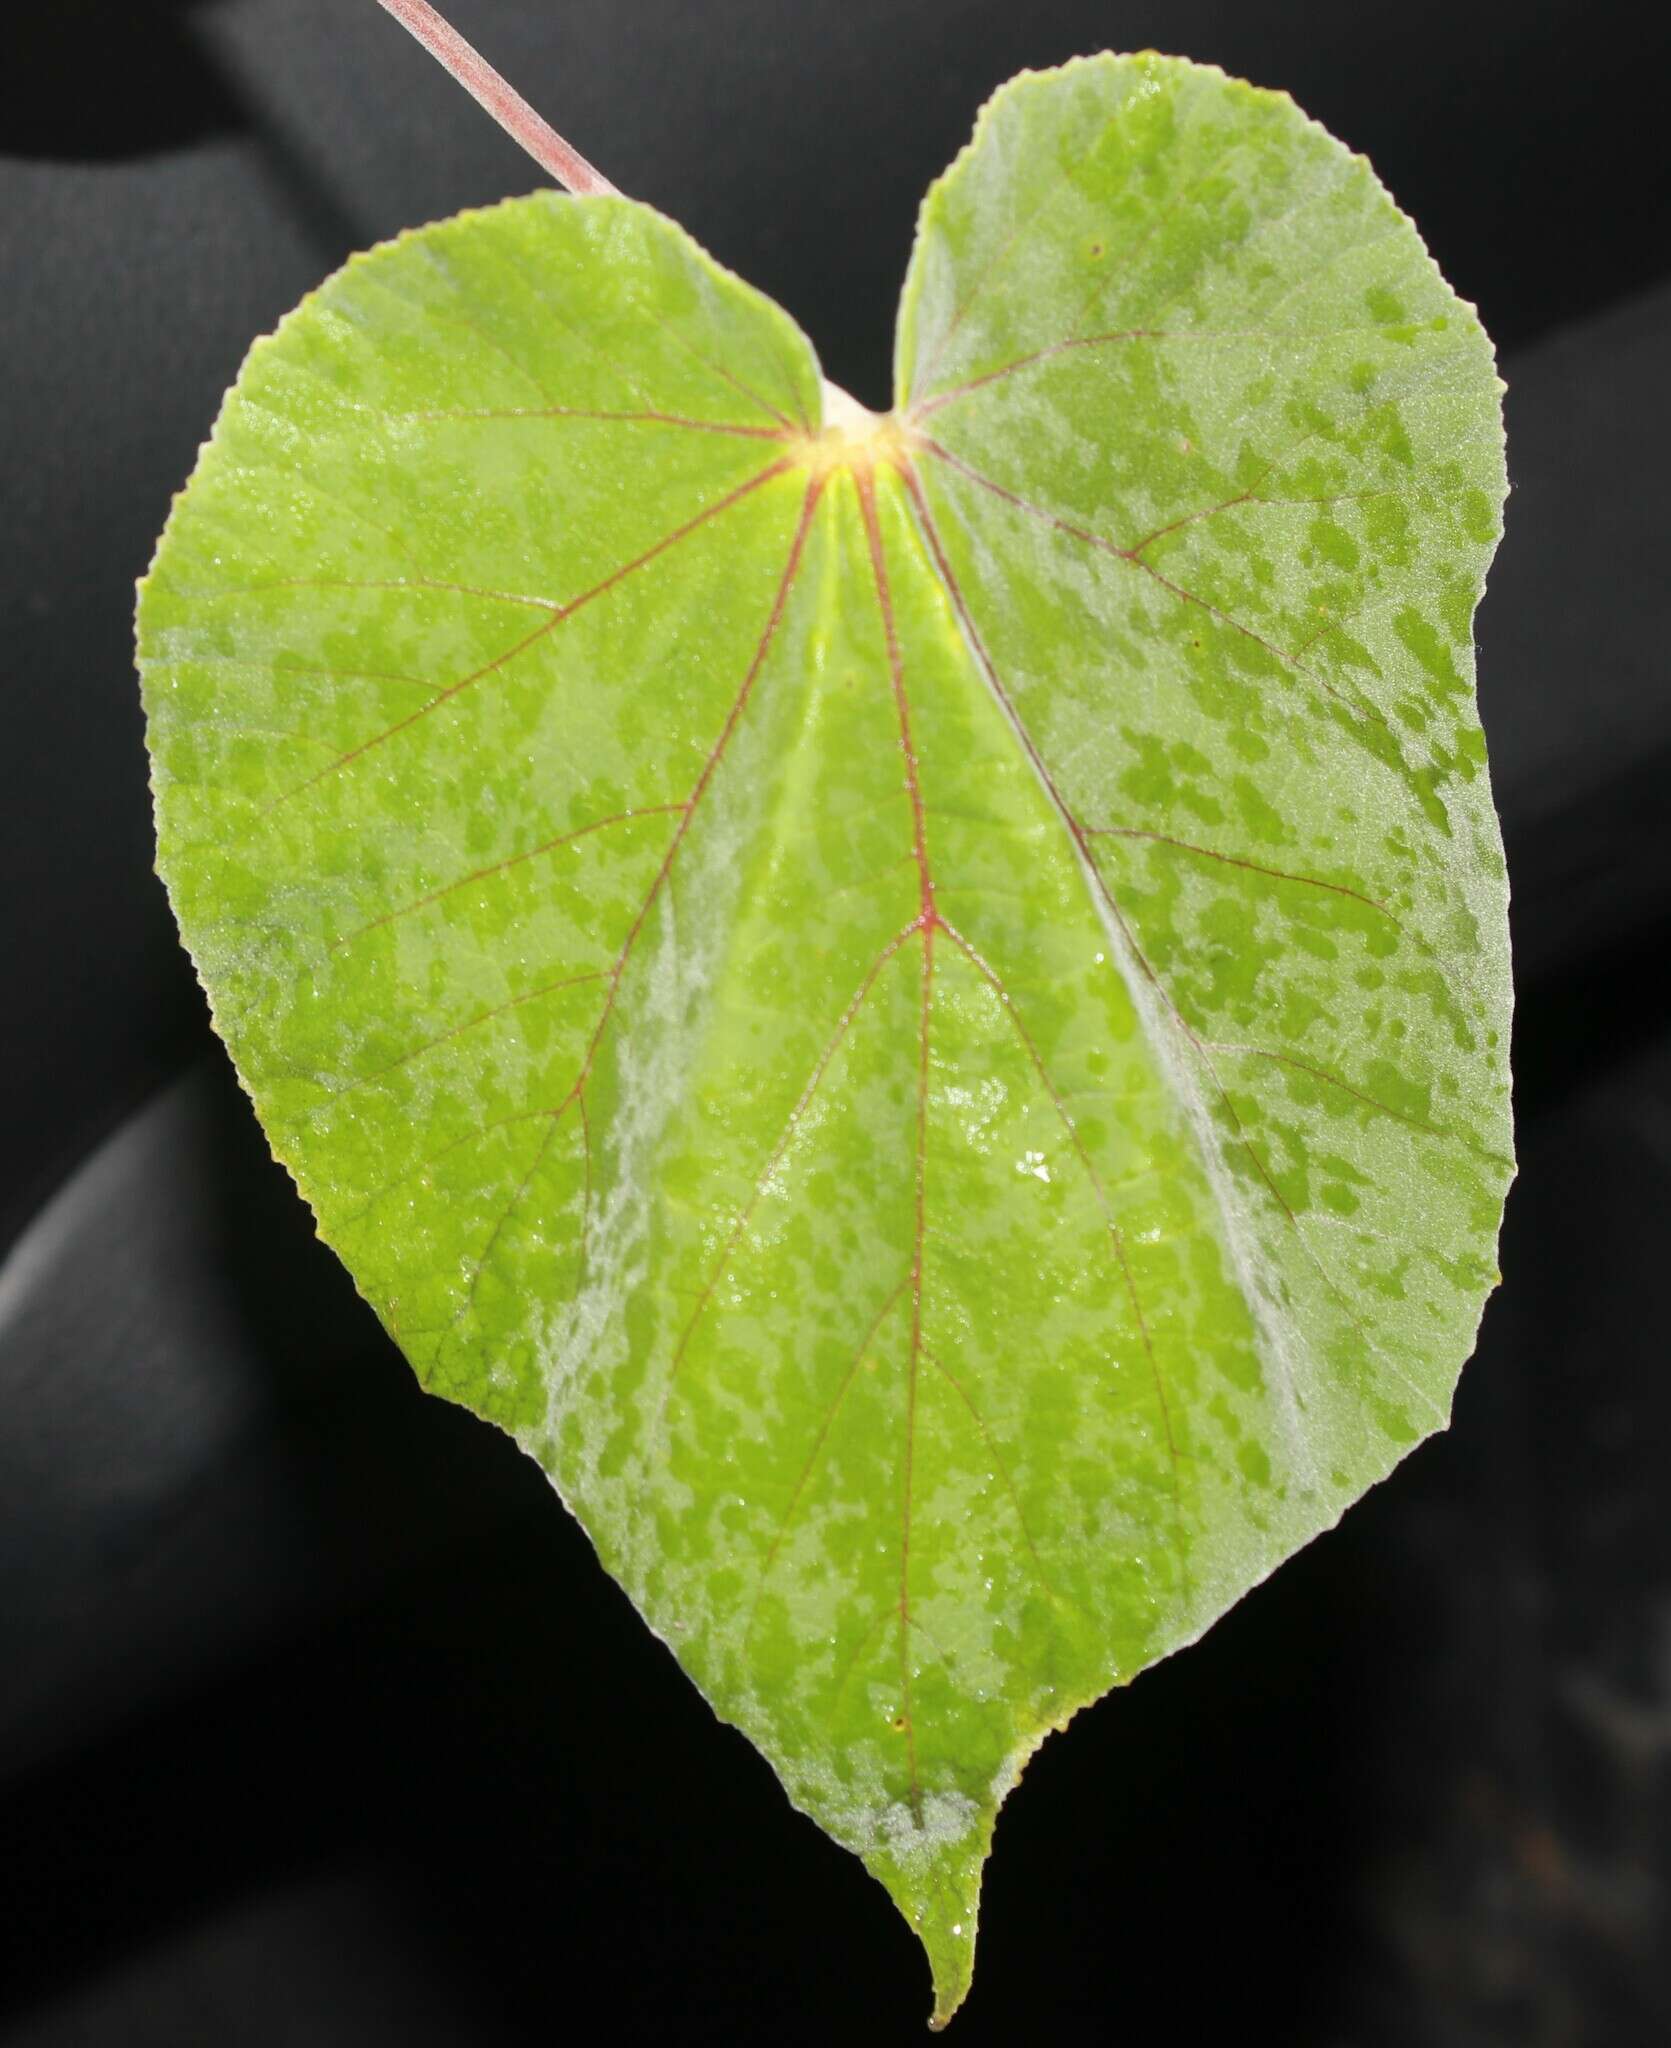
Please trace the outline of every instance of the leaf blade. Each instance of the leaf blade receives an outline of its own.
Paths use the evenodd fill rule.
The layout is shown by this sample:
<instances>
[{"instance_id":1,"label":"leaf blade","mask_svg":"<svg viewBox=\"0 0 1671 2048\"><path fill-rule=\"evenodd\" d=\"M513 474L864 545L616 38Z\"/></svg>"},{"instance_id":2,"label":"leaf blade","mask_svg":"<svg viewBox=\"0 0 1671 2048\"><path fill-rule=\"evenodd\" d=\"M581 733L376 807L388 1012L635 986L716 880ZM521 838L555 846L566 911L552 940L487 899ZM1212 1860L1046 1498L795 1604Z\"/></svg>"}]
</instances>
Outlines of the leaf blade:
<instances>
[{"instance_id":1,"label":"leaf blade","mask_svg":"<svg viewBox=\"0 0 1671 2048\"><path fill-rule=\"evenodd\" d=\"M1485 1292L1508 1155L1502 863L1472 708L1470 622L1502 495L1490 348L1365 169L1281 100L1170 59L1093 59L1006 87L927 204L902 309L899 417L821 433L816 360L791 323L647 210L623 201L519 201L359 258L251 357L142 591L140 633L165 879L242 1077L333 1242L428 1384L508 1427L542 1463L652 1625L721 1712L763 1748L795 1801L868 1863L925 1941L943 2023L969 1986L982 1863L998 1806L1045 1731L1199 1631L1440 1422Z\"/></svg>"}]
</instances>

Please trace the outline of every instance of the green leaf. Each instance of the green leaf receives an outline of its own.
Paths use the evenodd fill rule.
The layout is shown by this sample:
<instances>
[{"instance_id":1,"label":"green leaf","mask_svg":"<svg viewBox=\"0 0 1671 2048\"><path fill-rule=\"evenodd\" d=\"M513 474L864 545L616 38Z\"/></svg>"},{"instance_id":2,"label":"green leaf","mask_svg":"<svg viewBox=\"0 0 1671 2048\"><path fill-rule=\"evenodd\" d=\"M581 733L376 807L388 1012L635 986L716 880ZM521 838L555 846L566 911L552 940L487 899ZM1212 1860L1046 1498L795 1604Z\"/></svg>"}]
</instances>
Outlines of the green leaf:
<instances>
[{"instance_id":1,"label":"green leaf","mask_svg":"<svg viewBox=\"0 0 1671 2048\"><path fill-rule=\"evenodd\" d=\"M251 353L143 586L139 627L164 876L223 1033L278 1154L424 1383L515 1433L716 1710L759 1744L797 1804L866 1860L924 1940L944 2021L968 1987L981 1871L997 1807L1046 1731L1201 1631L1443 1422L1488 1289L1509 1162L1505 879L1472 686L1471 624L1505 489L1491 348L1368 169L1278 96L1154 55L1086 60L1006 87L925 207L899 325L897 411L878 421L827 392L793 323L641 204L538 196L429 228L354 260Z\"/></svg>"}]
</instances>

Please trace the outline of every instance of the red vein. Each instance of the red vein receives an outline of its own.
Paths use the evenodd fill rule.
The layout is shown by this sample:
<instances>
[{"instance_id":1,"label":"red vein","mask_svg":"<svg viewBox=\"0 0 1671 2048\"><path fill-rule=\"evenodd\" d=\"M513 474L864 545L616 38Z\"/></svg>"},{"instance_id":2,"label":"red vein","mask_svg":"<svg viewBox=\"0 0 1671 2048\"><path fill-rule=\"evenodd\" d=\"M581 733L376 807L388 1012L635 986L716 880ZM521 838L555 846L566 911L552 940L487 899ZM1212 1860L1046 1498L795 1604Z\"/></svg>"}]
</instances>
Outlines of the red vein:
<instances>
[{"instance_id":1,"label":"red vein","mask_svg":"<svg viewBox=\"0 0 1671 2048\"><path fill-rule=\"evenodd\" d=\"M1345 638L1348 627L1360 627L1385 612L1398 598L1382 594L1374 601L1359 601L1338 614L1321 605L1317 608L1321 620L1295 651L1297 655L1303 655L1331 632L1338 630Z\"/></svg>"},{"instance_id":2,"label":"red vein","mask_svg":"<svg viewBox=\"0 0 1671 2048\"><path fill-rule=\"evenodd\" d=\"M751 403L777 421L781 428L792 432L795 422L738 376L726 365L711 358L687 339L675 325L652 307L640 304L638 311L667 333L693 359ZM803 416L800 423L804 430L810 431L810 424Z\"/></svg>"},{"instance_id":3,"label":"red vein","mask_svg":"<svg viewBox=\"0 0 1671 2048\"><path fill-rule=\"evenodd\" d=\"M884 633L891 686L894 694L913 830L913 853L919 871L920 921L929 934L937 919L933 880L927 851L926 820L895 618L875 502L873 477L868 469L860 469L855 478Z\"/></svg>"},{"instance_id":4,"label":"red vein","mask_svg":"<svg viewBox=\"0 0 1671 2048\"><path fill-rule=\"evenodd\" d=\"M1351 715L1385 725L1387 721L1377 708L1337 688L1314 670L1303 666L1296 657L1218 606L1171 580L1134 554L1127 558L1182 603L1195 606L1263 650L1284 666L1305 677Z\"/></svg>"},{"instance_id":5,"label":"red vein","mask_svg":"<svg viewBox=\"0 0 1671 2048\"><path fill-rule=\"evenodd\" d=\"M1309 496L1276 498L1261 495L1260 486L1278 467L1290 463L1301 447L1317 436L1314 431L1266 462L1257 480L1233 497L1184 514L1152 532L1123 552L1132 558L1139 556L1156 542L1183 528L1244 505L1279 509L1323 506L1349 502L1358 503L1382 497L1398 497L1404 494L1392 487L1378 487Z\"/></svg>"},{"instance_id":6,"label":"red vein","mask_svg":"<svg viewBox=\"0 0 1671 2048\"><path fill-rule=\"evenodd\" d=\"M465 1146L482 1142L499 1130L515 1123L539 1120L550 1115L547 1109L537 1108L513 1113L472 1129L409 1166L396 1176L372 1190L356 1210L335 1220L333 1227L348 1228L362 1221L383 1199L412 1180L426 1174L444 1159Z\"/></svg>"},{"instance_id":7,"label":"red vein","mask_svg":"<svg viewBox=\"0 0 1671 2048\"><path fill-rule=\"evenodd\" d=\"M816 431L798 389L796 374L797 367L792 354L785 354L784 339L775 321L769 325L769 345L775 364L784 377L786 386L795 394L794 400L796 419L803 433L810 436ZM823 394L820 390L819 401L820 415L823 410Z\"/></svg>"},{"instance_id":8,"label":"red vein","mask_svg":"<svg viewBox=\"0 0 1671 2048\"><path fill-rule=\"evenodd\" d=\"M1170 344L1260 341L1292 344L1339 339L1349 334L1382 332L1378 326L1371 325L1360 328L1309 330L1250 328L1238 330L1187 329L1172 331L1141 327L1112 330L1065 339L1029 352L914 405L905 417L917 421L943 406L1048 359L1073 351L1124 341L1149 340Z\"/></svg>"},{"instance_id":9,"label":"red vein","mask_svg":"<svg viewBox=\"0 0 1671 2048\"><path fill-rule=\"evenodd\" d=\"M657 540L652 546L573 599L553 607L544 623L476 670L452 683L423 705L369 739L355 746L268 806L269 812L400 734L477 683L497 673L584 608L788 468L790 459L784 456Z\"/></svg>"},{"instance_id":10,"label":"red vein","mask_svg":"<svg viewBox=\"0 0 1671 2048\"><path fill-rule=\"evenodd\" d=\"M206 731L225 734L234 739L242 738L276 740L302 745L330 752L330 743L319 739L317 735L286 728L253 724L203 715L196 715L184 721L192 732Z\"/></svg>"},{"instance_id":11,"label":"red vein","mask_svg":"<svg viewBox=\"0 0 1671 2048\"><path fill-rule=\"evenodd\" d=\"M1255 499L1255 487L1250 486L1235 496L1210 506L1186 513L1150 533L1124 551L1131 558L1135 558L1156 542L1187 526L1251 502L1268 502Z\"/></svg>"},{"instance_id":12,"label":"red vein","mask_svg":"<svg viewBox=\"0 0 1671 2048\"><path fill-rule=\"evenodd\" d=\"M1045 189L1044 197L1012 226L1000 245L985 261L937 341L921 373L921 383L930 383L952 342L968 315L1008 260L1021 237L1035 222L1079 166L1082 158L1073 164L1060 167Z\"/></svg>"},{"instance_id":13,"label":"red vein","mask_svg":"<svg viewBox=\"0 0 1671 2048\"><path fill-rule=\"evenodd\" d=\"M1146 339L1166 340L1174 338L1154 329L1132 328L1073 338L1048 345L935 395L913 406L907 414L908 420L919 420L947 404L1042 360L1070 351L1120 341Z\"/></svg>"},{"instance_id":14,"label":"red vein","mask_svg":"<svg viewBox=\"0 0 1671 2048\"><path fill-rule=\"evenodd\" d=\"M576 1087L582 1086L609 1018L630 953L681 849L750 698L756 680L778 630L802 558L806 537L823 481L815 477L809 481L789 549L785 569L775 591L769 614L742 682L714 744L683 807L680 822L650 888L632 924L614 967L610 970L611 990ZM779 464L765 474L773 474L785 465Z\"/></svg>"},{"instance_id":15,"label":"red vein","mask_svg":"<svg viewBox=\"0 0 1671 2048\"><path fill-rule=\"evenodd\" d=\"M329 950L334 951L373 931L429 907L453 893L503 873L529 861L605 829L647 817L681 813L686 806L682 800L615 813L553 837L536 846L468 874L345 933L332 941Z\"/></svg>"},{"instance_id":16,"label":"red vein","mask_svg":"<svg viewBox=\"0 0 1671 2048\"><path fill-rule=\"evenodd\" d=\"M667 1391L663 1397L663 1408L699 1324L726 1269L787 1152L797 1130L847 1034L888 963L919 927L914 923L895 935L874 961L841 1014L783 1128L749 1198L736 1219L677 1344L669 1370Z\"/></svg>"},{"instance_id":17,"label":"red vein","mask_svg":"<svg viewBox=\"0 0 1671 2048\"><path fill-rule=\"evenodd\" d=\"M476 1261L466 1295L452 1321L456 1323L473 1302L483 1270L506 1222L524 1195L559 1123L583 1094L618 999L622 980L638 939L665 884L746 707L779 626L799 567L823 479L814 476L808 482L784 569L753 656L719 734L684 805L679 825L606 977L610 986L574 1082L560 1103L542 1112L552 1124L534 1161L495 1224L486 1246ZM755 480L756 484L785 466L781 462Z\"/></svg>"},{"instance_id":18,"label":"red vein","mask_svg":"<svg viewBox=\"0 0 1671 2048\"><path fill-rule=\"evenodd\" d=\"M1183 603L1198 607L1272 656L1277 662L1303 676L1353 715L1385 725L1386 721L1377 708L1335 688L1326 678L1301 664L1297 658L1216 605L1170 579L1141 557L1137 549L1125 547L1074 523L987 477L931 437L921 436L918 444L965 478L1020 511L1047 524L1063 534L1138 569Z\"/></svg>"},{"instance_id":19,"label":"red vein","mask_svg":"<svg viewBox=\"0 0 1671 2048\"><path fill-rule=\"evenodd\" d=\"M539 407L463 408L380 415L394 421L445 421L535 419L579 419L602 422L655 424L740 437L781 441L786 437L784 428L699 419L658 410L611 410L574 407L553 404Z\"/></svg>"},{"instance_id":20,"label":"red vein","mask_svg":"<svg viewBox=\"0 0 1671 2048\"><path fill-rule=\"evenodd\" d=\"M914 466L906 460L900 470L935 563L980 668L1018 742L1079 851L1083 867L1104 900L1111 914L1124 921L1091 852L1087 833L1063 797L997 671L971 613L960 582L952 566Z\"/></svg>"},{"instance_id":21,"label":"red vein","mask_svg":"<svg viewBox=\"0 0 1671 2048\"><path fill-rule=\"evenodd\" d=\"M905 461L900 469L932 554L978 664L1010 726L1079 852L1082 870L1141 973L1153 987L1204 1064L1250 1158L1276 1198L1308 1256L1323 1271L1294 1214L1241 1129L1239 1118L1201 1042L1149 961L1095 857L1085 830L1066 802L1001 679L974 620L913 465ZM1297 1391L1289 1384L1290 1397L1298 1401Z\"/></svg>"},{"instance_id":22,"label":"red vein","mask_svg":"<svg viewBox=\"0 0 1671 2048\"><path fill-rule=\"evenodd\" d=\"M1263 1059L1296 1069L1335 1088L1376 1111L1427 1134L1444 1138L1454 1138L1460 1134L1433 1125L1353 1086L1331 1071L1290 1055L1267 1048L1212 1040L1196 1041L1208 1050Z\"/></svg>"},{"instance_id":23,"label":"red vein","mask_svg":"<svg viewBox=\"0 0 1671 2048\"><path fill-rule=\"evenodd\" d=\"M1306 885L1351 899L1379 913L1401 931L1405 928L1394 913L1383 903L1343 884L1272 867L1154 831L1138 827L1086 827L1087 837L1111 837L1139 839L1167 846L1200 857L1282 881Z\"/></svg>"},{"instance_id":24,"label":"red vein","mask_svg":"<svg viewBox=\"0 0 1671 2048\"><path fill-rule=\"evenodd\" d=\"M562 305L540 289L536 276L503 254L497 243L489 243L482 251L529 295L549 321L560 327L647 407L655 403L632 372L599 344L590 332L566 313ZM450 260L433 242L426 241L418 245L462 305L456 319L488 340L492 339L469 310L473 302L469 287L461 284ZM554 402L550 389L501 347L500 351L549 404Z\"/></svg>"},{"instance_id":25,"label":"red vein","mask_svg":"<svg viewBox=\"0 0 1671 2048\"><path fill-rule=\"evenodd\" d=\"M546 1130L525 1173L495 1221L484 1246L475 1261L464 1294L447 1327L449 1331L473 1309L480 1286L502 1234L526 1194L550 1149L569 1103L565 1102L562 1108L550 1117Z\"/></svg>"},{"instance_id":26,"label":"red vein","mask_svg":"<svg viewBox=\"0 0 1671 2048\"><path fill-rule=\"evenodd\" d=\"M1154 212L1146 228L1131 245L1119 252L1118 273L1129 273L1136 259L1210 178L1218 173L1230 152L1222 150L1194 179L1178 190L1166 206ZM1099 340L1132 338L1149 330L1130 330L1117 333L1077 338L1053 344L938 397L931 404L940 404L1048 355ZM928 382L958 324L988 280L995 265L989 264L974 292L969 295L935 353L921 381ZM1096 276L1074 322L1076 328L1090 317L1092 307L1108 290L1116 272L1112 268ZM1011 233L1010 242L1038 217L1038 208ZM1070 172L1064 169L1050 187L1047 197L1053 196ZM1087 156L1100 146L1108 131L1105 127L1087 152ZM919 413L931 407L916 408Z\"/></svg>"},{"instance_id":27,"label":"red vein","mask_svg":"<svg viewBox=\"0 0 1671 2048\"><path fill-rule=\"evenodd\" d=\"M501 358L513 372L549 402L550 393L544 382L473 315L453 267L431 242L418 244L430 269L437 273L457 303L448 311L426 297L415 297L395 287L377 272L361 273L356 280L361 289L369 285L422 319L431 320L456 328ZM360 325L351 299L337 308L339 316ZM379 412L378 408L367 408L354 401L343 401L351 411ZM336 385L321 372L313 373L333 391Z\"/></svg>"},{"instance_id":28,"label":"red vein","mask_svg":"<svg viewBox=\"0 0 1671 2048\"><path fill-rule=\"evenodd\" d=\"M254 657L192 655L162 660L147 658L147 666L168 669L195 667L229 667L249 669L278 678L287 675L308 675L346 682L363 681L394 683L428 690L433 688L433 680L385 671L343 670L328 665L285 662Z\"/></svg>"},{"instance_id":29,"label":"red vein","mask_svg":"<svg viewBox=\"0 0 1671 2048\"><path fill-rule=\"evenodd\" d=\"M832 1711L839 1703L854 1675L864 1654L895 1616L895 1602L889 1601L880 1610L845 1661L830 1703ZM927 1642L949 1672L955 1671L954 1659L943 1644L919 1617L913 1617L912 1629Z\"/></svg>"},{"instance_id":30,"label":"red vein","mask_svg":"<svg viewBox=\"0 0 1671 2048\"><path fill-rule=\"evenodd\" d=\"M528 594L505 592L426 577L371 579L314 577L292 577L247 584L219 584L207 590L176 587L176 594L198 600L216 599L225 596L248 596L275 590L336 590L353 591L422 590L549 611L553 608L553 600Z\"/></svg>"},{"instance_id":31,"label":"red vein","mask_svg":"<svg viewBox=\"0 0 1671 2048\"><path fill-rule=\"evenodd\" d=\"M382 1079L412 1061L525 1004L566 989L604 979L606 970L595 970L544 984L477 1014L460 1024L417 1045L380 1068L359 1076L332 1092L327 1106L333 1106L345 1096Z\"/></svg>"},{"instance_id":32,"label":"red vein","mask_svg":"<svg viewBox=\"0 0 1671 2048\"><path fill-rule=\"evenodd\" d=\"M1326 613L1321 622L1300 644L1295 651L1295 659L1302 659L1340 622L1332 615Z\"/></svg>"},{"instance_id":33,"label":"red vein","mask_svg":"<svg viewBox=\"0 0 1671 2048\"><path fill-rule=\"evenodd\" d=\"M1050 207L1061 191L1096 153L1116 126L1121 108L1107 118L1074 161L1061 165L1048 183L1040 200L1012 228L1000 246L985 262L936 345L922 372L921 382L929 382L966 317L1007 262L1019 240ZM1159 223L1159 219L1126 256L1126 261L1144 246ZM1098 279L1096 290L1106 289L1107 277Z\"/></svg>"},{"instance_id":34,"label":"red vein","mask_svg":"<svg viewBox=\"0 0 1671 2048\"><path fill-rule=\"evenodd\" d=\"M746 1646L765 1589L768 1577L839 1412L883 1326L907 1287L910 1275L906 1273L889 1294L867 1328L866 1333L820 1423L818 1431L763 1560L743 1639Z\"/></svg>"},{"instance_id":35,"label":"red vein","mask_svg":"<svg viewBox=\"0 0 1671 2048\"><path fill-rule=\"evenodd\" d=\"M987 1423L965 1388L933 1350L924 1348L929 1361L953 1388L967 1409L988 1449L1017 1514L1018 1524L1033 1561L1039 1583L1054 1601L1062 1598L1050 1578L1030 1529L1020 1497L1008 1467Z\"/></svg>"},{"instance_id":36,"label":"red vein","mask_svg":"<svg viewBox=\"0 0 1671 2048\"><path fill-rule=\"evenodd\" d=\"M1356 1313L1306 1237L1298 1219L1248 1135L1211 1058L1208 1047L1185 1016L1142 949L1131 926L1093 856L1087 834L1065 802L999 676L972 617L913 467L907 462L900 467L935 560L977 660L1026 755L1033 765L1080 853L1083 868L1139 970L1154 989L1210 1076L1214 1089L1233 1126L1237 1140L1294 1231L1301 1248L1361 1338L1420 1399L1432 1401L1381 1348L1373 1345ZM1289 1398L1304 1406L1290 1379Z\"/></svg>"},{"instance_id":37,"label":"red vein","mask_svg":"<svg viewBox=\"0 0 1671 2048\"><path fill-rule=\"evenodd\" d=\"M932 437L918 436L919 445L966 479L1015 508L1071 537L1125 562L1134 563L1134 551L1078 525L1051 511L987 476Z\"/></svg>"},{"instance_id":38,"label":"red vein","mask_svg":"<svg viewBox=\"0 0 1671 2048\"><path fill-rule=\"evenodd\" d=\"M912 1701L909 1644L912 1623L909 1580L917 1400L922 1339L923 1275L926 1208L927 1115L930 1067L930 1031L933 991L933 923L924 926L917 1094L914 1240L911 1272L912 1318L904 1432L899 1589L899 1661L911 1804L919 1828L923 1818Z\"/></svg>"},{"instance_id":39,"label":"red vein","mask_svg":"<svg viewBox=\"0 0 1671 2048\"><path fill-rule=\"evenodd\" d=\"M1184 1590L1188 1595L1190 1582L1183 1540L1184 1519L1180 1457L1168 1391L1138 1290L1126 1242L1105 1185L1076 1124L1044 1061L1043 1055L1000 976L960 931L948 924L943 927L991 989L1010 1021L1051 1101L1097 1199L1123 1279L1153 1383L1167 1449L1175 1523L1175 1544Z\"/></svg>"},{"instance_id":40,"label":"red vein","mask_svg":"<svg viewBox=\"0 0 1671 2048\"><path fill-rule=\"evenodd\" d=\"M919 873L919 927L923 937L916 1119L914 1229L911 1271L912 1317L905 1410L902 1470L899 1600L899 1663L911 1806L920 1827L922 1812L911 1689L909 1639L912 1626L909 1578L917 1399L922 1339L928 1106L935 932L946 927L937 909L926 835L926 819L893 604L870 470L859 469L855 477L882 624L912 819L913 851Z\"/></svg>"},{"instance_id":41,"label":"red vein","mask_svg":"<svg viewBox=\"0 0 1671 2048\"><path fill-rule=\"evenodd\" d=\"M889 1602L880 1609L844 1662L830 1702L831 1712L838 1706L862 1659L871 1646L884 1631L893 1617L893 1603Z\"/></svg>"}]
</instances>

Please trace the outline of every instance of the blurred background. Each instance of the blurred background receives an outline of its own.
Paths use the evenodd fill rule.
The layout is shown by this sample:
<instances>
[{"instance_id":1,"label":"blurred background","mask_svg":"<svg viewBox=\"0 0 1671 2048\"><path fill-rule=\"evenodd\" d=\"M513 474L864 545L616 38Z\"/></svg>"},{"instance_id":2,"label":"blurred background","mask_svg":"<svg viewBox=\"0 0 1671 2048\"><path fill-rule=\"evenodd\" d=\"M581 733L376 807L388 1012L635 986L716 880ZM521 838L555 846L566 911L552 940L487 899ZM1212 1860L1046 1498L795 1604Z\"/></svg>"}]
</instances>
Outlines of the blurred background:
<instances>
[{"instance_id":1,"label":"blurred background","mask_svg":"<svg viewBox=\"0 0 1671 2048\"><path fill-rule=\"evenodd\" d=\"M539 177L371 0L57 0L11 8L0 34L0 962L0 2045L303 2044L916 2040L929 2003L922 1959L879 1888L800 1816L639 1623L531 1463L463 1412L424 1399L312 1229L229 1077L155 879L130 628L132 585L248 344L355 248ZM1282 88L1373 162L1498 341L1509 382L1509 531L1479 624L1481 691L1515 890L1521 1169L1478 1357L1464 1375L1454 1425L1207 1637L1047 1743L999 1824L975 1991L956 2041L1281 2039L1292 2048L1658 2048L1671 2038L1671 1395L1664 1291L1671 1198L1671 995L1652 989L1670 934L1671 197L1663 105L1671 16L1592 0L1171 0L912 0L453 0L456 24L627 191L657 203L801 320L836 382L883 404L894 306L922 188L964 141L978 103L1012 71L1110 45L1176 50Z\"/></svg>"}]
</instances>

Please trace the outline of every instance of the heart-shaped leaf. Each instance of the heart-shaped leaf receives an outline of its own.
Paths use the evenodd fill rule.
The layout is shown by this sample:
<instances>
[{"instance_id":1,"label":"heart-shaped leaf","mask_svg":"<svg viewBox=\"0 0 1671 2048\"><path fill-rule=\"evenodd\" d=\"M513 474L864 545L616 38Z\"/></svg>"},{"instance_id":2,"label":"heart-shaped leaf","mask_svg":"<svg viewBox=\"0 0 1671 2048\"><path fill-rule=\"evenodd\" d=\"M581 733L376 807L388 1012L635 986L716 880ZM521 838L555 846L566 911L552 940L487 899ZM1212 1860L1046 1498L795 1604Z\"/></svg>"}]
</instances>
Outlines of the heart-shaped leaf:
<instances>
[{"instance_id":1,"label":"heart-shaped leaf","mask_svg":"<svg viewBox=\"0 0 1671 2048\"><path fill-rule=\"evenodd\" d=\"M275 1147L423 1382L516 1433L715 1708L754 1738L796 1801L883 1880L927 1945L943 2019L968 1985L980 1873L997 1807L1045 1731L1198 1633L1442 1422L1488 1288L1509 1161L1505 880L1472 689L1471 624L1505 489L1490 345L1368 170L1281 97L1154 56L1088 60L1007 86L925 208L899 327L897 410L878 420L829 392L793 323L643 205L539 196L423 230L353 261L251 353L144 584L139 624L165 879L225 1037Z\"/></svg>"}]
</instances>

